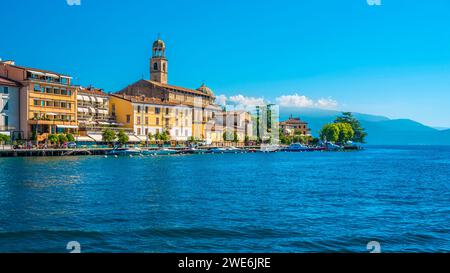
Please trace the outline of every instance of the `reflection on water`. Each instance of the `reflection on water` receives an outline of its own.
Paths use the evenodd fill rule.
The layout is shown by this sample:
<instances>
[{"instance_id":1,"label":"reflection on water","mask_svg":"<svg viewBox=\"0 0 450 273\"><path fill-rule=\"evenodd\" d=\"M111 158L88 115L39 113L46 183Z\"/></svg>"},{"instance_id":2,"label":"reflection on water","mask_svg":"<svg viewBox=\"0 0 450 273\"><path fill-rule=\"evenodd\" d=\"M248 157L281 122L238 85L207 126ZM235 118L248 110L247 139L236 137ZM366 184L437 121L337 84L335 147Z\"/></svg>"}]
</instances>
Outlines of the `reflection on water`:
<instances>
[{"instance_id":1,"label":"reflection on water","mask_svg":"<svg viewBox=\"0 0 450 273\"><path fill-rule=\"evenodd\" d=\"M81 157L0 158L0 251L35 251L65 252L67 241L80 241L83 251L116 252L120 251L143 252L218 251L222 252L243 251L255 252L364 251L368 241L376 240L381 242L383 251L450 251L449 227L450 204L449 177L450 147L374 147L361 152L341 153L305 153L237 154L121 158Z\"/></svg>"}]
</instances>

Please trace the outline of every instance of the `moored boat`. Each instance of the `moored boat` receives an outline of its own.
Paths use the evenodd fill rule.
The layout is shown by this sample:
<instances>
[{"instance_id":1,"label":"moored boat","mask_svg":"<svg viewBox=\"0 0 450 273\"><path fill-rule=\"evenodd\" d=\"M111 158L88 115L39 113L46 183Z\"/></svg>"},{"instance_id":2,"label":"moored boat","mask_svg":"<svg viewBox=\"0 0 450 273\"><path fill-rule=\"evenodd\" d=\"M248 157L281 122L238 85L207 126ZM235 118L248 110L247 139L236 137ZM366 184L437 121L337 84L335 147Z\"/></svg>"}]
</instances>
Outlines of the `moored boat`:
<instances>
[{"instance_id":1,"label":"moored boat","mask_svg":"<svg viewBox=\"0 0 450 273\"><path fill-rule=\"evenodd\" d=\"M178 152L177 150L167 149L169 148L164 148L162 149L152 150L148 150L144 151L143 155L170 155L177 154Z\"/></svg>"},{"instance_id":2,"label":"moored boat","mask_svg":"<svg viewBox=\"0 0 450 273\"><path fill-rule=\"evenodd\" d=\"M313 148L308 147L303 145L300 143L293 143L287 147L282 149L282 151L289 152L302 152L313 151Z\"/></svg>"},{"instance_id":3,"label":"moored boat","mask_svg":"<svg viewBox=\"0 0 450 273\"><path fill-rule=\"evenodd\" d=\"M142 150L138 148L116 148L112 150L108 152L107 151L107 155L127 156L139 155L142 154Z\"/></svg>"}]
</instances>

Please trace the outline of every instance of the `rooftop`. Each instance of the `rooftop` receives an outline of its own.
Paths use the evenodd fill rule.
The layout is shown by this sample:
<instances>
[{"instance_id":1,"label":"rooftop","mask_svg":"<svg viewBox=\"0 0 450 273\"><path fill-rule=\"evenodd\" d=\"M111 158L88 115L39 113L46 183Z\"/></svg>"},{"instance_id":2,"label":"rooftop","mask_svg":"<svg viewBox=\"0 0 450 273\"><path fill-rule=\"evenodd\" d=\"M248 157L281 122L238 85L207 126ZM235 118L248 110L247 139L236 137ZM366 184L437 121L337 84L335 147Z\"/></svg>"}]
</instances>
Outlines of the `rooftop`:
<instances>
[{"instance_id":1,"label":"rooftop","mask_svg":"<svg viewBox=\"0 0 450 273\"><path fill-rule=\"evenodd\" d=\"M115 97L132 102L133 103L140 103L155 104L162 105L175 106L180 104L178 104L169 102L161 100L161 99L154 98L150 98L145 96L132 96L124 94L119 94L115 93L117 94L111 94L112 97Z\"/></svg>"},{"instance_id":2,"label":"rooftop","mask_svg":"<svg viewBox=\"0 0 450 273\"><path fill-rule=\"evenodd\" d=\"M53 74L64 77L70 77L71 76L63 74L47 70L40 69L28 67L21 66L15 65L15 62L11 61L0 61L0 63L4 64L21 69L29 71L34 71L44 73Z\"/></svg>"},{"instance_id":3,"label":"rooftop","mask_svg":"<svg viewBox=\"0 0 450 273\"><path fill-rule=\"evenodd\" d=\"M108 96L108 94L107 93L102 90L104 89L97 88L90 86L85 88L81 87L80 88L78 92L78 94L86 94L93 95Z\"/></svg>"},{"instance_id":4,"label":"rooftop","mask_svg":"<svg viewBox=\"0 0 450 273\"><path fill-rule=\"evenodd\" d=\"M6 86L19 87L21 86L20 83L17 82L13 80L0 76L0 85Z\"/></svg>"},{"instance_id":5,"label":"rooftop","mask_svg":"<svg viewBox=\"0 0 450 273\"><path fill-rule=\"evenodd\" d=\"M212 92L209 94L207 94L199 90L197 90L181 87L173 85L165 84L154 81L148 80L144 80L159 87L166 89L172 89L176 90L190 93L204 96L213 97L214 95L213 96Z\"/></svg>"}]
</instances>

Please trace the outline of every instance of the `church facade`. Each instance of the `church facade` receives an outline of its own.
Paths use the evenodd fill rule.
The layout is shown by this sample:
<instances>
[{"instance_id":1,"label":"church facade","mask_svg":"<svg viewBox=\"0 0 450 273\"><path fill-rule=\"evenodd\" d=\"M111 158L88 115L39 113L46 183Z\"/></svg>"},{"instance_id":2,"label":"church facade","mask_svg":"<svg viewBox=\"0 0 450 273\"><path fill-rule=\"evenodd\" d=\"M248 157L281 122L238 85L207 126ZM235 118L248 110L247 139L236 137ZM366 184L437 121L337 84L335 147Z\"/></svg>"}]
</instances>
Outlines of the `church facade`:
<instances>
[{"instance_id":1,"label":"church facade","mask_svg":"<svg viewBox=\"0 0 450 273\"><path fill-rule=\"evenodd\" d=\"M191 128L188 130L179 128L175 129L170 125L166 128L168 132L180 131L191 134L189 137L210 142L214 141L209 137L211 134L207 130L212 127L207 124L214 123L215 115L223 110L219 106L215 104L215 96L212 90L203 84L198 89L193 89L172 85L168 83L168 61L166 57L166 48L165 43L159 39L153 43L152 50L152 55L149 62L150 72L150 80L143 79L129 85L115 94L118 96L127 97L129 101L144 101L147 99L160 105L165 105L172 107L177 106L183 110L178 113L184 113L183 117L174 117L172 124L176 125L178 120L190 117ZM133 128L135 133L139 136L143 136L147 130L138 130L138 128ZM134 116L137 113L122 113L126 115ZM187 116L185 109L190 109ZM171 135L172 139L177 139L177 137ZM138 110L130 107L134 111ZM183 139L187 137L184 134Z\"/></svg>"}]
</instances>

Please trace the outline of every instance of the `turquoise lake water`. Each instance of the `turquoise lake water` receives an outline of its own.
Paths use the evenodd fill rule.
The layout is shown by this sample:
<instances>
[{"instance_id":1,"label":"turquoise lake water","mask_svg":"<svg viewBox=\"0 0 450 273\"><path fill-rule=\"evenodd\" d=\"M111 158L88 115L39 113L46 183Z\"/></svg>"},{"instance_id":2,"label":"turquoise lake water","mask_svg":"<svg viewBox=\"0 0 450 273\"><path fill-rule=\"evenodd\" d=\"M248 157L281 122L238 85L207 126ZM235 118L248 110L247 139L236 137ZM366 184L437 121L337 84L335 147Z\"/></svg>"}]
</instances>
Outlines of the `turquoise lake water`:
<instances>
[{"instance_id":1,"label":"turquoise lake water","mask_svg":"<svg viewBox=\"0 0 450 273\"><path fill-rule=\"evenodd\" d=\"M0 252L68 252L65 245L70 241L79 241L83 252L366 252L367 243L374 240L380 243L382 252L450 252L450 147L368 147L365 151L340 153L336 152L249 154L222 154L121 158L86 157L0 158Z\"/></svg>"}]
</instances>

